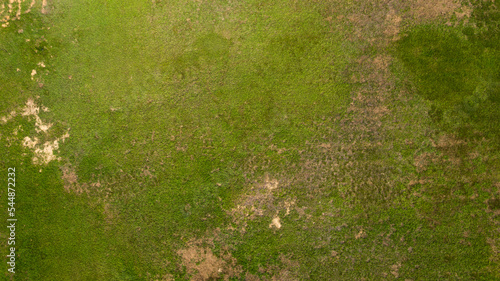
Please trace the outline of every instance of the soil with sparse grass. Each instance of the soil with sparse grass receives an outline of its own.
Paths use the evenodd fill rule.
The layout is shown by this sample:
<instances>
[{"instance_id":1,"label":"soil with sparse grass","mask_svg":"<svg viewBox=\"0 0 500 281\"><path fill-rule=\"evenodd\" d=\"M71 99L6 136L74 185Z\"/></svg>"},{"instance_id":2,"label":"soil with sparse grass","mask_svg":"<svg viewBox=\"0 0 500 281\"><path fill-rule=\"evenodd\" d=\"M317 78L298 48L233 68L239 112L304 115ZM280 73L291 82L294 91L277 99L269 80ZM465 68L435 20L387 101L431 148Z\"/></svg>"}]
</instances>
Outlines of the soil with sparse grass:
<instances>
[{"instance_id":1,"label":"soil with sparse grass","mask_svg":"<svg viewBox=\"0 0 500 281\"><path fill-rule=\"evenodd\" d=\"M500 109L500 61L499 12L494 0L390 1L386 0L270 1L132 1L0 0L0 167L5 173L0 199L7 197L7 167L16 167L16 274L8 274L6 262L0 280L353 280L500 280ZM1 251L7 256L7 229L0 230ZM3 199L0 219L7 221L7 200Z\"/></svg>"}]
</instances>

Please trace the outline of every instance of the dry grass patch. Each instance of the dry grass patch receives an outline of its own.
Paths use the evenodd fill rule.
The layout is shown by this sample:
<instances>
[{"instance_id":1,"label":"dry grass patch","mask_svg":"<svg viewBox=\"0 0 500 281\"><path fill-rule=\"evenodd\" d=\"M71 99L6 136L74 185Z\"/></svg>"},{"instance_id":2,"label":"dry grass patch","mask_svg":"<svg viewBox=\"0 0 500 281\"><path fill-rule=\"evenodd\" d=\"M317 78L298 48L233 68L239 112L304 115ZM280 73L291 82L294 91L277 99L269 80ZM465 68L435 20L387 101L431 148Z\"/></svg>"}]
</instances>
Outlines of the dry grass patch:
<instances>
[{"instance_id":1,"label":"dry grass patch","mask_svg":"<svg viewBox=\"0 0 500 281\"><path fill-rule=\"evenodd\" d=\"M410 1L410 6L409 15L413 22L419 24L434 21L439 18L451 18L451 16L455 14L459 20L466 16L470 16L471 11L470 7L462 6L458 0L436 0L432 1L420 0Z\"/></svg>"},{"instance_id":2,"label":"dry grass patch","mask_svg":"<svg viewBox=\"0 0 500 281\"><path fill-rule=\"evenodd\" d=\"M74 169L70 164L67 164L63 166L62 165L61 170L63 174L62 177L65 191L70 192L74 192L78 194L87 193L88 193L88 185L86 184L80 184L78 181L78 177Z\"/></svg>"},{"instance_id":3,"label":"dry grass patch","mask_svg":"<svg viewBox=\"0 0 500 281\"><path fill-rule=\"evenodd\" d=\"M257 219L255 218L264 216L268 217L272 217L269 227L281 228L282 224L278 215L280 211L286 211L285 216L290 213L290 209L295 203L295 199L286 200L277 202L274 194L279 188L280 182L276 179L271 179L267 174L261 182L251 186L245 194L243 194L237 203L236 207L227 212L232 216L232 217L239 230L244 233L246 231L247 221ZM229 229L233 229L231 225Z\"/></svg>"},{"instance_id":4,"label":"dry grass patch","mask_svg":"<svg viewBox=\"0 0 500 281\"><path fill-rule=\"evenodd\" d=\"M32 137L26 136L23 140L22 145L32 150L34 154L33 161L34 165L45 165L54 160L61 160L60 157L55 156L54 152L59 149L59 142L64 142L69 136L69 128L65 134L52 140L45 141L42 146L39 138L36 136ZM25 107L21 109L21 116L26 116L30 122L32 116L34 116L35 122L35 129L41 139L48 135L48 130L52 127L52 123L45 123L38 115L40 107L36 105L33 99L28 99ZM16 116L15 110L8 115L11 116ZM11 118L2 118L6 122ZM48 111L48 108L42 107L44 111Z\"/></svg>"},{"instance_id":5,"label":"dry grass patch","mask_svg":"<svg viewBox=\"0 0 500 281\"><path fill-rule=\"evenodd\" d=\"M34 165L45 165L54 160L60 160L62 159L53 153L59 149L59 144L58 140L44 142L43 146L38 144L38 139L33 140L29 137L25 137L23 144L27 147L32 148L34 155L32 159Z\"/></svg>"},{"instance_id":6,"label":"dry grass patch","mask_svg":"<svg viewBox=\"0 0 500 281\"><path fill-rule=\"evenodd\" d=\"M24 107L12 111L6 116L0 117L0 119L4 125L18 115L28 118L28 121L35 121L35 130L38 135L32 136L26 136L22 139L21 144L32 151L34 155L32 160L35 165L46 165L50 162L56 160L62 160L54 154L59 148L59 144L69 137L69 128L64 134L59 137L48 139L49 131L53 124L42 120L39 115L40 107L36 104L34 99L30 98L27 101ZM18 133L23 130L20 125L19 127L15 129L10 140L17 140ZM41 106L43 111L48 112L48 108Z\"/></svg>"},{"instance_id":7,"label":"dry grass patch","mask_svg":"<svg viewBox=\"0 0 500 281\"><path fill-rule=\"evenodd\" d=\"M203 245L205 244L203 240L192 240L187 243L187 247L177 251L177 253L182 259L182 265L186 267L188 273L193 281L198 281L218 279L228 280L230 278L239 276L242 272L241 266L238 266L236 260L227 249L223 250L220 256L214 254L211 248Z\"/></svg>"},{"instance_id":8,"label":"dry grass patch","mask_svg":"<svg viewBox=\"0 0 500 281\"><path fill-rule=\"evenodd\" d=\"M9 26L10 22L14 20L20 20L22 14L29 13L36 2L35 0L9 0L6 6L5 3L0 4L0 22L2 22L1 27L5 27Z\"/></svg>"}]
</instances>

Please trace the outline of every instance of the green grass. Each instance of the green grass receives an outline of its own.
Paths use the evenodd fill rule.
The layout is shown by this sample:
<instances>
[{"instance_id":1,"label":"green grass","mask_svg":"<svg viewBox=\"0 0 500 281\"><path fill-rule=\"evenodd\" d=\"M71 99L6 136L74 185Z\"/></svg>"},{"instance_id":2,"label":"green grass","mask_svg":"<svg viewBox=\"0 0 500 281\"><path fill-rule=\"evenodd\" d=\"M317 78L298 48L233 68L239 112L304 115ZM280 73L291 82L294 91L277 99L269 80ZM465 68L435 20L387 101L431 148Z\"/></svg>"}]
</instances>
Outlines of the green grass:
<instances>
[{"instance_id":1,"label":"green grass","mask_svg":"<svg viewBox=\"0 0 500 281\"><path fill-rule=\"evenodd\" d=\"M15 280L156 280L169 273L175 280L187 280L192 277L177 251L190 246L192 237L203 241L219 258L228 250L242 270L233 280L243 280L246 273L269 279L280 275L285 280L327 280L394 279L393 265L401 278L492 280L496 271L486 239L495 236L483 203L491 197L487 190L496 183L493 168L498 155L489 143L482 147L432 148L428 139L429 131L466 132L471 127L493 143L498 138L497 111L498 50L472 42L455 27L417 26L390 48L397 60L391 69L395 77L394 93L413 87L417 95L408 104L397 100L389 105L404 112L402 122L421 122L412 129L389 128L366 136L353 125L348 108L358 88L349 81L348 69L366 49L346 40L350 27L332 28L325 19L356 8L354 3L307 3L303 1L211 1L207 2L161 1L131 3L120 1L76 1L56 0L49 15L32 12L0 31L0 51L10 55L0 56L0 116L4 116L38 95L37 104L49 107L49 112L40 111L40 118L53 124L48 134L37 134L33 119L19 116L2 125L1 168L16 167L17 187L16 207L20 226L17 232L18 264ZM242 227L228 212L267 177L279 179L279 189L255 204L265 213L253 220L247 219L244 232L230 230L227 226ZM32 164L33 153L20 145L25 136L37 136L45 142L61 136L69 129L70 135L55 153L63 159L40 167ZM80 186L90 190L84 194L65 191L62 165L74 167ZM427 153L433 158L422 172L414 166L415 157ZM268 227L273 215L279 214L283 226L279 231ZM352 139L375 143L382 141L381 147L354 146ZM284 202L294 199L298 208L285 215ZM429 116L414 117L406 108L419 112L429 108ZM449 165L447 161L455 156L463 160L460 165ZM477 150L482 156L471 162L467 156ZM413 146L404 144L405 138L415 141ZM388 117L383 122L392 126L394 122ZM32 82L31 69L38 70ZM21 125L17 136L11 133ZM423 180L410 186L410 180ZM369 50L377 55L384 50ZM47 67L36 66L42 60Z\"/></svg>"},{"instance_id":2,"label":"green grass","mask_svg":"<svg viewBox=\"0 0 500 281\"><path fill-rule=\"evenodd\" d=\"M480 138L485 135L493 139L498 143L499 133L498 129L500 117L498 112L499 78L500 71L498 67L500 55L497 49L486 47L484 41L473 40L469 38L456 28L429 25L425 26L419 26L411 30L408 35L397 43L396 52L410 74L419 94L432 102L429 114L434 121L442 124L442 128L452 131L458 131L463 138ZM478 131L482 134L473 134Z\"/></svg>"}]
</instances>

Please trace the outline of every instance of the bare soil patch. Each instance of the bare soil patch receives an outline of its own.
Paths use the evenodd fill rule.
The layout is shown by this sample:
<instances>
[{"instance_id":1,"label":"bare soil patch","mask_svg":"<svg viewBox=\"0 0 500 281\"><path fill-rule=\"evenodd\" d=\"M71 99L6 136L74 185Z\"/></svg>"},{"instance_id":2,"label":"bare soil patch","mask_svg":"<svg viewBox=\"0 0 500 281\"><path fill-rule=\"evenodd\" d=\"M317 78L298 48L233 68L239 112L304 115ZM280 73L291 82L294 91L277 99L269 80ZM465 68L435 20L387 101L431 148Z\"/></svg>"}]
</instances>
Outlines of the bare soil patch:
<instances>
[{"instance_id":1,"label":"bare soil patch","mask_svg":"<svg viewBox=\"0 0 500 281\"><path fill-rule=\"evenodd\" d=\"M4 125L18 115L28 118L28 122L34 119L36 135L32 136L26 136L21 140L21 144L32 151L34 155L32 160L35 165L46 165L50 162L56 160L62 160L54 154L59 148L60 143L63 143L69 136L69 128L64 134L59 137L48 139L48 133L53 124L42 120L39 115L40 111L40 106L37 105L34 99L30 98L26 102L25 106L12 111L6 116L2 116L0 119ZM18 140L18 129L16 129L11 138ZM41 106L43 111L48 112L48 108Z\"/></svg>"},{"instance_id":2,"label":"bare soil patch","mask_svg":"<svg viewBox=\"0 0 500 281\"><path fill-rule=\"evenodd\" d=\"M294 199L276 200L274 193L279 190L280 183L277 179L273 179L266 175L261 181L251 186L240 198L236 207L228 211L228 212L233 218L238 230L243 234L246 230L248 220L253 220L259 217L269 217L270 223L269 228L281 229L282 225L279 215L280 212L285 212L284 216L289 215L291 209L295 204L296 200ZM229 226L232 230L233 226Z\"/></svg>"},{"instance_id":3,"label":"bare soil patch","mask_svg":"<svg viewBox=\"0 0 500 281\"><path fill-rule=\"evenodd\" d=\"M187 247L177 251L177 253L182 259L182 265L186 267L188 274L191 275L191 280L195 281L212 280L222 278L224 280L228 280L232 277L239 276L242 272L241 266L238 266L236 260L227 249L223 249L222 253L218 256L214 254L211 248L206 245L206 241L200 240L192 240L187 243Z\"/></svg>"},{"instance_id":4,"label":"bare soil patch","mask_svg":"<svg viewBox=\"0 0 500 281\"><path fill-rule=\"evenodd\" d=\"M62 165L61 170L63 174L62 177L64 184L64 189L68 192L74 192L78 194L81 194L85 192L88 192L88 185L86 184L80 184L78 181L78 177L74 169L74 167L69 164L67 164L63 166Z\"/></svg>"},{"instance_id":5,"label":"bare soil patch","mask_svg":"<svg viewBox=\"0 0 500 281\"><path fill-rule=\"evenodd\" d=\"M14 20L20 20L22 14L29 13L36 2L35 0L31 0L31 2L28 0L9 0L6 6L5 3L0 4L0 17L1 27L5 27L9 26L10 22ZM42 0L45 1L47 0Z\"/></svg>"}]
</instances>

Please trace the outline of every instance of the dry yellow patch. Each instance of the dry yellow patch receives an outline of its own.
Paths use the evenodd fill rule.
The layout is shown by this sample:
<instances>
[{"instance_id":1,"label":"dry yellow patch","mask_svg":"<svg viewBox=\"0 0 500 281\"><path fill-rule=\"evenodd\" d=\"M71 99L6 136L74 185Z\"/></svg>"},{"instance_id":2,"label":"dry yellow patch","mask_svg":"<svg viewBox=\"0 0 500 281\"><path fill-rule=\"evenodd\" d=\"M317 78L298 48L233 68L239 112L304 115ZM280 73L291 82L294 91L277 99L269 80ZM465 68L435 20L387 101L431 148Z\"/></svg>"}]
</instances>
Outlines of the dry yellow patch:
<instances>
[{"instance_id":1,"label":"dry yellow patch","mask_svg":"<svg viewBox=\"0 0 500 281\"><path fill-rule=\"evenodd\" d=\"M42 130L45 133L49 130L52 125L51 123L44 123L38 115L39 111L40 111L40 107L37 106L33 99L28 99L27 103L26 101L26 106L21 110L24 111L20 114L23 116L34 116L36 121L35 125L35 129L39 134ZM49 109L43 106L43 109L46 113Z\"/></svg>"},{"instance_id":2,"label":"dry yellow patch","mask_svg":"<svg viewBox=\"0 0 500 281\"><path fill-rule=\"evenodd\" d=\"M32 0L30 4L27 4L28 0L9 0L7 7L3 2L0 6L0 18L1 26L4 27L10 26L9 25L12 20L18 20L21 18L21 14L25 14L30 12L32 7L35 5L35 0Z\"/></svg>"},{"instance_id":3,"label":"dry yellow patch","mask_svg":"<svg viewBox=\"0 0 500 281\"><path fill-rule=\"evenodd\" d=\"M37 107L33 99L29 98L27 102L26 101L26 106L21 110L23 111L21 114L22 116L37 115L39 111L39 107Z\"/></svg>"},{"instance_id":4,"label":"dry yellow patch","mask_svg":"<svg viewBox=\"0 0 500 281\"><path fill-rule=\"evenodd\" d=\"M33 163L36 165L48 164L50 162L54 160L60 160L60 157L58 157L54 155L54 151L59 149L59 145L57 140L50 142L45 142L43 146L44 147L36 146L35 147L34 152L35 156L33 158Z\"/></svg>"},{"instance_id":5,"label":"dry yellow patch","mask_svg":"<svg viewBox=\"0 0 500 281\"><path fill-rule=\"evenodd\" d=\"M69 137L69 129L61 136L52 140L48 140L42 143L41 139L46 138L51 127L52 127L52 123L45 122L39 117L40 107L35 103L35 99L29 98L25 104L25 106L17 110L13 110L6 116L0 117L0 120L2 124L6 123L19 114L24 117L26 117L31 121L34 116L35 122L35 129L37 133L43 135L33 136L26 136L21 140L21 144L25 147L33 151L34 155L32 160L35 165L44 165L54 160L59 160L61 159L54 154L59 148L59 144ZM50 110L46 107L42 106L42 110L46 113ZM17 136L19 131L17 128L13 133L13 137ZM19 141L18 137L13 140ZM18 128L22 130L21 127Z\"/></svg>"},{"instance_id":6,"label":"dry yellow patch","mask_svg":"<svg viewBox=\"0 0 500 281\"><path fill-rule=\"evenodd\" d=\"M25 137L23 144L26 147L32 149L34 153L33 162L36 165L40 165L47 164L54 160L60 160L60 158L55 156L53 153L59 149L59 141L64 141L69 135L69 129L64 135L51 141L46 141L42 146L38 144L38 140L35 136L33 141L30 137ZM50 123L44 123L38 115L39 111L39 108L32 99L29 99L26 104L26 105L22 110L22 116L35 116L35 130L39 133L41 132L46 133L51 128L52 124Z\"/></svg>"},{"instance_id":7,"label":"dry yellow patch","mask_svg":"<svg viewBox=\"0 0 500 281\"><path fill-rule=\"evenodd\" d=\"M269 224L269 228L276 227L274 228L280 229L281 227L280 219L279 216L275 216L272 221L270 225Z\"/></svg>"},{"instance_id":8,"label":"dry yellow patch","mask_svg":"<svg viewBox=\"0 0 500 281\"><path fill-rule=\"evenodd\" d=\"M30 137L25 137L24 139L23 146L33 149L35 148L39 141L38 138L34 137L33 141Z\"/></svg>"}]
</instances>

